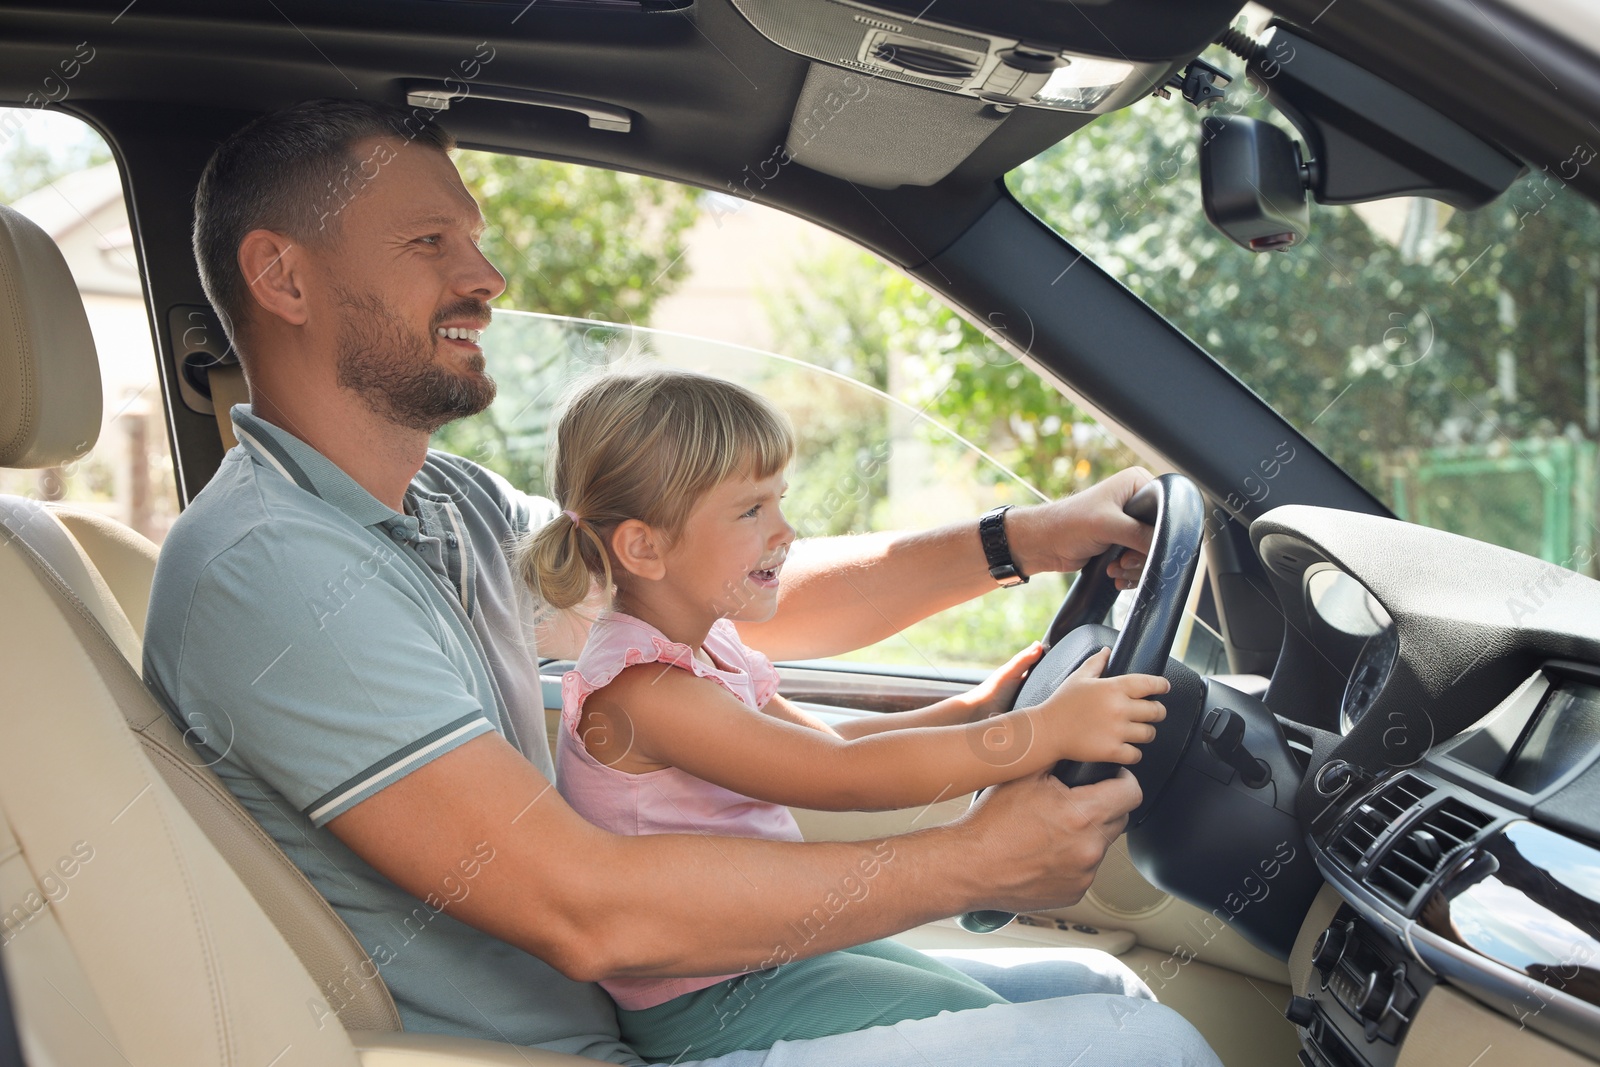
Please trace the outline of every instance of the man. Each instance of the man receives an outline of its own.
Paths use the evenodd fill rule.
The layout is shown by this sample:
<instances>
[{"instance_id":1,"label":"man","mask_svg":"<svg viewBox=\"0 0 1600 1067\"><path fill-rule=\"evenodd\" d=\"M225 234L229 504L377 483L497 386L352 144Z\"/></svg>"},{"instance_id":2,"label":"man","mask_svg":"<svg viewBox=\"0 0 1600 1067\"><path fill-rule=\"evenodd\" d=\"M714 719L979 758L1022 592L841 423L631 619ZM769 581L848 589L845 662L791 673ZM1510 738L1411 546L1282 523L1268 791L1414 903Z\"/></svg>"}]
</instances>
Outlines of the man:
<instances>
[{"instance_id":1,"label":"man","mask_svg":"<svg viewBox=\"0 0 1600 1067\"><path fill-rule=\"evenodd\" d=\"M432 430L484 408L495 396L477 337L505 283L476 247L483 220L446 153L449 135L403 111L322 100L259 119L218 147L197 190L195 246L203 282L245 364L253 403L235 409L236 448L169 534L158 566L147 625L145 678L173 715L205 740L218 773L342 915L378 965L408 1029L466 1034L629 1063L610 1002L592 981L606 976L725 974L846 947L973 908L1033 909L1077 900L1140 795L1131 776L1071 791L1045 776L997 788L958 823L879 842L801 844L685 836L615 837L586 824L556 794L543 726L532 598L510 578L503 544L555 510L472 463L426 449ZM962 1063L1067 1061L1093 1047L1117 1062L1216 1062L1198 1036L1111 959L978 974L1016 1004L729 1056L716 1063L877 1064L906 1057ZM778 616L743 635L774 658L828 655L867 644L994 586L974 523L921 533L822 542L793 552ZM1010 552L1022 572L1075 569L1112 542L1147 547L1149 531L1120 510L1149 475L1131 470L1074 499L1008 513ZM1041 1000L1071 991L1119 995Z\"/></svg>"}]
</instances>

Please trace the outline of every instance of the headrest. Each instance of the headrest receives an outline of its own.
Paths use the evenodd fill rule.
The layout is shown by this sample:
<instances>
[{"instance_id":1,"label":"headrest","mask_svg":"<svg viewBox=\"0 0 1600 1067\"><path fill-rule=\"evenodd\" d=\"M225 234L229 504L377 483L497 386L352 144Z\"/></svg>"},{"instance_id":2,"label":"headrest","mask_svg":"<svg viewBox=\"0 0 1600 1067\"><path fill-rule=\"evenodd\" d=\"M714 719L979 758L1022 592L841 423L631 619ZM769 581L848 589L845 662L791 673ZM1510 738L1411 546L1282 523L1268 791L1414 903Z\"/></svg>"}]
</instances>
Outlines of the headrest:
<instances>
[{"instance_id":1,"label":"headrest","mask_svg":"<svg viewBox=\"0 0 1600 1067\"><path fill-rule=\"evenodd\" d=\"M99 363L84 307L75 281L55 243L37 224L19 213L0 204L0 467L49 467L75 460L94 447L103 414Z\"/></svg>"}]
</instances>

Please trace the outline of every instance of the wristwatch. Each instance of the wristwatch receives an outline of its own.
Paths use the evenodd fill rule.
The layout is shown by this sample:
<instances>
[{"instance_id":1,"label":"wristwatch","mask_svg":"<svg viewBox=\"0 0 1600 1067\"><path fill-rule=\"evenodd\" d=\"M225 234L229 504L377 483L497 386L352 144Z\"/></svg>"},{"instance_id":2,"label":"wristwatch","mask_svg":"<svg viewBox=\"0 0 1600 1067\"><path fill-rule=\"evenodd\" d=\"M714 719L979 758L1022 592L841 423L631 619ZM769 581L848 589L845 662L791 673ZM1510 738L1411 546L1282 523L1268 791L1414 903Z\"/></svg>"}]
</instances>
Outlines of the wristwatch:
<instances>
[{"instance_id":1,"label":"wristwatch","mask_svg":"<svg viewBox=\"0 0 1600 1067\"><path fill-rule=\"evenodd\" d=\"M1002 505L987 512L979 519L978 530L990 574L1001 587L1007 588L1024 584L1030 579L1022 573L1013 560L1005 529L1005 514L1012 505Z\"/></svg>"}]
</instances>

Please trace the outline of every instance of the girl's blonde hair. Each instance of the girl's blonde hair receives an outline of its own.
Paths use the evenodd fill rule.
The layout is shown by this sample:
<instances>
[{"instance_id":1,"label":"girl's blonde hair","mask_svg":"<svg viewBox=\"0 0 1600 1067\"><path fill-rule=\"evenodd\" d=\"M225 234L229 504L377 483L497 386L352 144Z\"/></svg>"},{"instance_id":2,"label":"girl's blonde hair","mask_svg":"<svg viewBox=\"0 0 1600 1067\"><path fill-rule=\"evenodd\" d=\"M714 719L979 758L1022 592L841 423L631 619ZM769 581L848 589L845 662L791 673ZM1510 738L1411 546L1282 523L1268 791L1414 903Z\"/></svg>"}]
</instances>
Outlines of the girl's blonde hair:
<instances>
[{"instance_id":1,"label":"girl's blonde hair","mask_svg":"<svg viewBox=\"0 0 1600 1067\"><path fill-rule=\"evenodd\" d=\"M794 454L794 435L785 417L765 399L739 385L704 374L654 366L643 370L608 371L578 382L563 403L549 457L553 495L564 513L523 539L513 553L514 570L546 604L559 610L575 606L588 596L594 576L609 590L614 583L607 541L620 522L636 518L672 539L679 535L696 501L724 480L739 473L763 479L782 471Z\"/></svg>"}]
</instances>

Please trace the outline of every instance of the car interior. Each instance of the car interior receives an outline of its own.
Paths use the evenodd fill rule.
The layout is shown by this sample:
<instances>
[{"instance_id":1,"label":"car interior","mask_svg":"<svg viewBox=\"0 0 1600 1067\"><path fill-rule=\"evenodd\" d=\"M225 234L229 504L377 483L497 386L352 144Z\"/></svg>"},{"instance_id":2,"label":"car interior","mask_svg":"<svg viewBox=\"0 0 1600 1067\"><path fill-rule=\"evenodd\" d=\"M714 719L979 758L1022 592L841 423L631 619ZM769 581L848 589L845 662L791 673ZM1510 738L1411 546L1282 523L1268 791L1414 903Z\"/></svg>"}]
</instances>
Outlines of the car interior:
<instances>
[{"instance_id":1,"label":"car interior","mask_svg":"<svg viewBox=\"0 0 1600 1067\"><path fill-rule=\"evenodd\" d=\"M1522 552L1404 520L1209 350L1017 199L1005 175L1152 93L1194 116L1205 218L1243 254L1268 255L1316 240L1309 205L1357 205L1405 195L1481 211L1526 174L1558 170L1564 194L1600 202L1600 170L1573 149L1600 141L1600 15L1577 0L1278 0L1260 33L1238 29L1239 0L936 0L268 0L223 10L198 0L0 0L0 105L60 110L102 135L122 177L180 505L194 499L234 443L225 413L247 390L198 280L190 245L193 188L215 144L256 115L317 96L378 100L435 118L465 147L667 179L790 213L868 250L922 285L1097 419L1163 477L1132 506L1158 530L1144 583L1119 617L1101 563L1086 567L1049 627L1050 651L1019 699L1036 703L1095 650L1111 645L1116 670L1166 673L1173 683L1168 719L1136 769L1146 798L1080 903L1042 914L959 916L900 935L923 950L1093 946L1114 953L1195 1026L1229 1067L1600 1063L1600 584ZM553 1064L585 1060L486 1040L405 1032L379 970L333 909L235 800L192 743L139 680L144 617L158 546L100 510L0 494L0 920L0 1064ZM0 469L70 465L94 444L104 418L100 365L78 287L53 239L25 215L0 205ZM780 666L789 698L834 717L916 706L966 688L940 672L814 660ZM951 798L920 812L795 813L808 840L864 839L956 817L969 798ZM1227 669L1196 669L1173 645L1188 610L1218 630ZM1243 84L1242 68L1298 133L1214 107ZM542 663L548 706L559 710L561 662ZM1068 783L1104 776L1094 765L1057 768Z\"/></svg>"}]
</instances>

